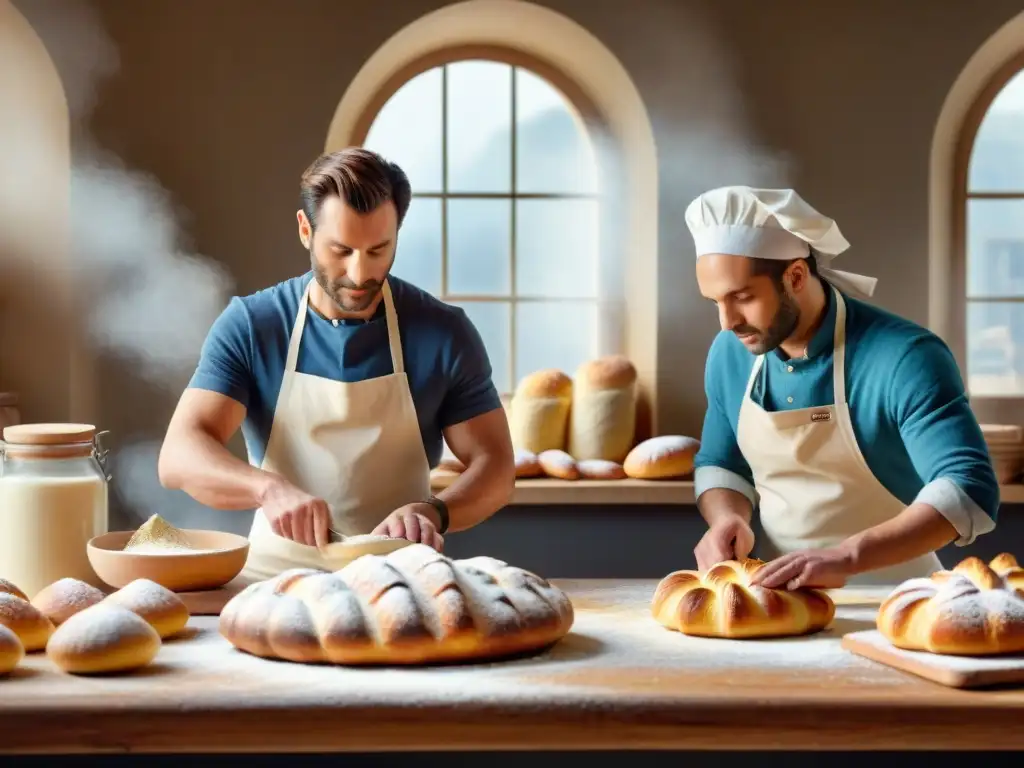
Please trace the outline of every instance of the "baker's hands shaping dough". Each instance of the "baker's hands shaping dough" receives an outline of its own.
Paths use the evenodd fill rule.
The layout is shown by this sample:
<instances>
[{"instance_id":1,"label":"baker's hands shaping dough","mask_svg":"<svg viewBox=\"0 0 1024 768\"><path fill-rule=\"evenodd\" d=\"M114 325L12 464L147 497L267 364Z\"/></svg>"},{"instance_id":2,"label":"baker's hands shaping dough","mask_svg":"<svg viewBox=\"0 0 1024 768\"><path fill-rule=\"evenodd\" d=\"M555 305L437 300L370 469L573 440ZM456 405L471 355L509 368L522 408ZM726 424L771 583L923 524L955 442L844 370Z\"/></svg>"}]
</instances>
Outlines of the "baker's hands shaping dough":
<instances>
[{"instance_id":1,"label":"baker's hands shaping dough","mask_svg":"<svg viewBox=\"0 0 1024 768\"><path fill-rule=\"evenodd\" d=\"M419 502L406 505L394 511L372 531L373 534L388 536L395 538L405 538L416 543L422 543L432 547L439 552L443 549L444 540L437 530L438 526L433 519L437 513L433 506L424 502Z\"/></svg>"},{"instance_id":2,"label":"baker's hands shaping dough","mask_svg":"<svg viewBox=\"0 0 1024 768\"><path fill-rule=\"evenodd\" d=\"M748 523L739 515L731 515L717 521L708 529L695 548L695 554L698 570L705 571L726 560L747 558L754 546L754 534Z\"/></svg>"},{"instance_id":3,"label":"baker's hands shaping dough","mask_svg":"<svg viewBox=\"0 0 1024 768\"><path fill-rule=\"evenodd\" d=\"M326 502L305 492L281 478L273 481L268 487L264 495L261 507L274 533L284 538L293 540L301 544L322 547L329 543L330 511Z\"/></svg>"},{"instance_id":4,"label":"baker's hands shaping dough","mask_svg":"<svg viewBox=\"0 0 1024 768\"><path fill-rule=\"evenodd\" d=\"M751 584L769 588L792 589L807 588L833 589L844 586L848 577L853 573L852 553L841 547L797 551L781 556L764 565L751 579Z\"/></svg>"}]
</instances>

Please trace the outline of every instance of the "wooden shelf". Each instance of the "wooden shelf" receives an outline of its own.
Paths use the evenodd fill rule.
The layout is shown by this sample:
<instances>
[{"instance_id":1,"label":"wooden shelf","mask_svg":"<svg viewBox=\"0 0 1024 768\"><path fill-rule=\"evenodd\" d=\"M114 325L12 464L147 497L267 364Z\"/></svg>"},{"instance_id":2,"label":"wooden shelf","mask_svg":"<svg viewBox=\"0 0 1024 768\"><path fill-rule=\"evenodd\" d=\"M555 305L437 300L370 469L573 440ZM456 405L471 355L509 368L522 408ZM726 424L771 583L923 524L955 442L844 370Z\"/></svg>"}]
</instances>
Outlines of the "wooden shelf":
<instances>
[{"instance_id":1,"label":"wooden shelf","mask_svg":"<svg viewBox=\"0 0 1024 768\"><path fill-rule=\"evenodd\" d=\"M652 504L663 505L695 503L693 480L586 480L570 481L546 478L518 479L511 503L518 505L584 505L607 504L640 505ZM1024 484L1000 485L1002 504L1024 504ZM441 475L432 477L431 484L433 490L440 490L448 486L457 475Z\"/></svg>"}]
</instances>

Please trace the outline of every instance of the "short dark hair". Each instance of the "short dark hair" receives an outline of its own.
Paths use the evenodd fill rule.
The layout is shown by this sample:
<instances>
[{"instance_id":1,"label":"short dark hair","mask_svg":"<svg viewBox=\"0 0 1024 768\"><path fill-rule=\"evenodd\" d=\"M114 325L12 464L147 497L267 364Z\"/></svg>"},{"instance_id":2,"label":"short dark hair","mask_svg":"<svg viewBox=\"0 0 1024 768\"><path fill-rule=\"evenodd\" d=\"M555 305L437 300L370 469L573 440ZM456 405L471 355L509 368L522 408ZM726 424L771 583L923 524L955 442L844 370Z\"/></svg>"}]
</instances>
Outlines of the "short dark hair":
<instances>
[{"instance_id":1,"label":"short dark hair","mask_svg":"<svg viewBox=\"0 0 1024 768\"><path fill-rule=\"evenodd\" d=\"M411 202L411 188L407 175L398 165L385 159L375 152L359 147L351 147L322 155L309 166L302 175L300 187L301 207L314 230L323 201L332 196L339 196L348 206L361 213L369 213L388 201L392 201L397 210L398 226L402 224Z\"/></svg>"},{"instance_id":2,"label":"short dark hair","mask_svg":"<svg viewBox=\"0 0 1024 768\"><path fill-rule=\"evenodd\" d=\"M753 274L757 275L768 276L776 286L781 286L783 275L790 265L801 259L795 259L787 261L753 257ZM818 276L816 257L813 252L807 257L801 258L807 262L810 273L814 276Z\"/></svg>"}]
</instances>

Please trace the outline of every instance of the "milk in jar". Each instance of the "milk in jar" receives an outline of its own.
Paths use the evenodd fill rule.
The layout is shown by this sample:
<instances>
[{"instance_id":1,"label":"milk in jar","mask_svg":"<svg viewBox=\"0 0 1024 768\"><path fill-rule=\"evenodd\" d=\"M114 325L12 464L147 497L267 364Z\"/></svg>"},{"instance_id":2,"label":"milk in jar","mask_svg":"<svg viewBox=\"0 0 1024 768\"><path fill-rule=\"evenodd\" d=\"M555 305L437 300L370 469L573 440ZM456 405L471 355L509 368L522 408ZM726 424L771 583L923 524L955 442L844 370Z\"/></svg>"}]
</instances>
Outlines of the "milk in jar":
<instances>
[{"instance_id":1,"label":"milk in jar","mask_svg":"<svg viewBox=\"0 0 1024 768\"><path fill-rule=\"evenodd\" d=\"M45 587L62 578L71 577L101 588L105 586L92 569L87 556L87 543L91 539L108 531L108 485L103 453L97 449L96 427L79 424L24 424L4 428L0 456L0 577L13 583L31 598Z\"/></svg>"}]
</instances>

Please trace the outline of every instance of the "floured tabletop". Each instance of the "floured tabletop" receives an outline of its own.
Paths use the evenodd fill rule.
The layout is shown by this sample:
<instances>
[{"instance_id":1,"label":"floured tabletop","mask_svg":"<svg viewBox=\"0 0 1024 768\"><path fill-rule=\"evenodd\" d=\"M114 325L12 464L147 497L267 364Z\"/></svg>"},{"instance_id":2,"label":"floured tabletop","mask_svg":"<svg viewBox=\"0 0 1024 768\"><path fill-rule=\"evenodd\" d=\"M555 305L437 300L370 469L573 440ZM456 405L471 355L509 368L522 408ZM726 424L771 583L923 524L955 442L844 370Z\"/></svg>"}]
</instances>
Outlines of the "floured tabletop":
<instances>
[{"instance_id":1,"label":"floured tabletop","mask_svg":"<svg viewBox=\"0 0 1024 768\"><path fill-rule=\"evenodd\" d=\"M842 634L873 627L877 600L852 590L836 592L837 614L831 629L813 636L781 640L737 641L689 638L663 628L649 615L649 603L657 581L555 581L573 600L577 616L571 635L542 655L511 661L413 669L351 669L262 660L237 651L217 633L217 617L193 617L185 638L166 641L151 668L129 675L100 679L60 674L42 654L29 655L9 678L0 680L0 752L279 752L486 749L1007 749L1024 747L1024 690L959 691L925 681L855 655L839 647Z\"/></svg>"}]
</instances>

